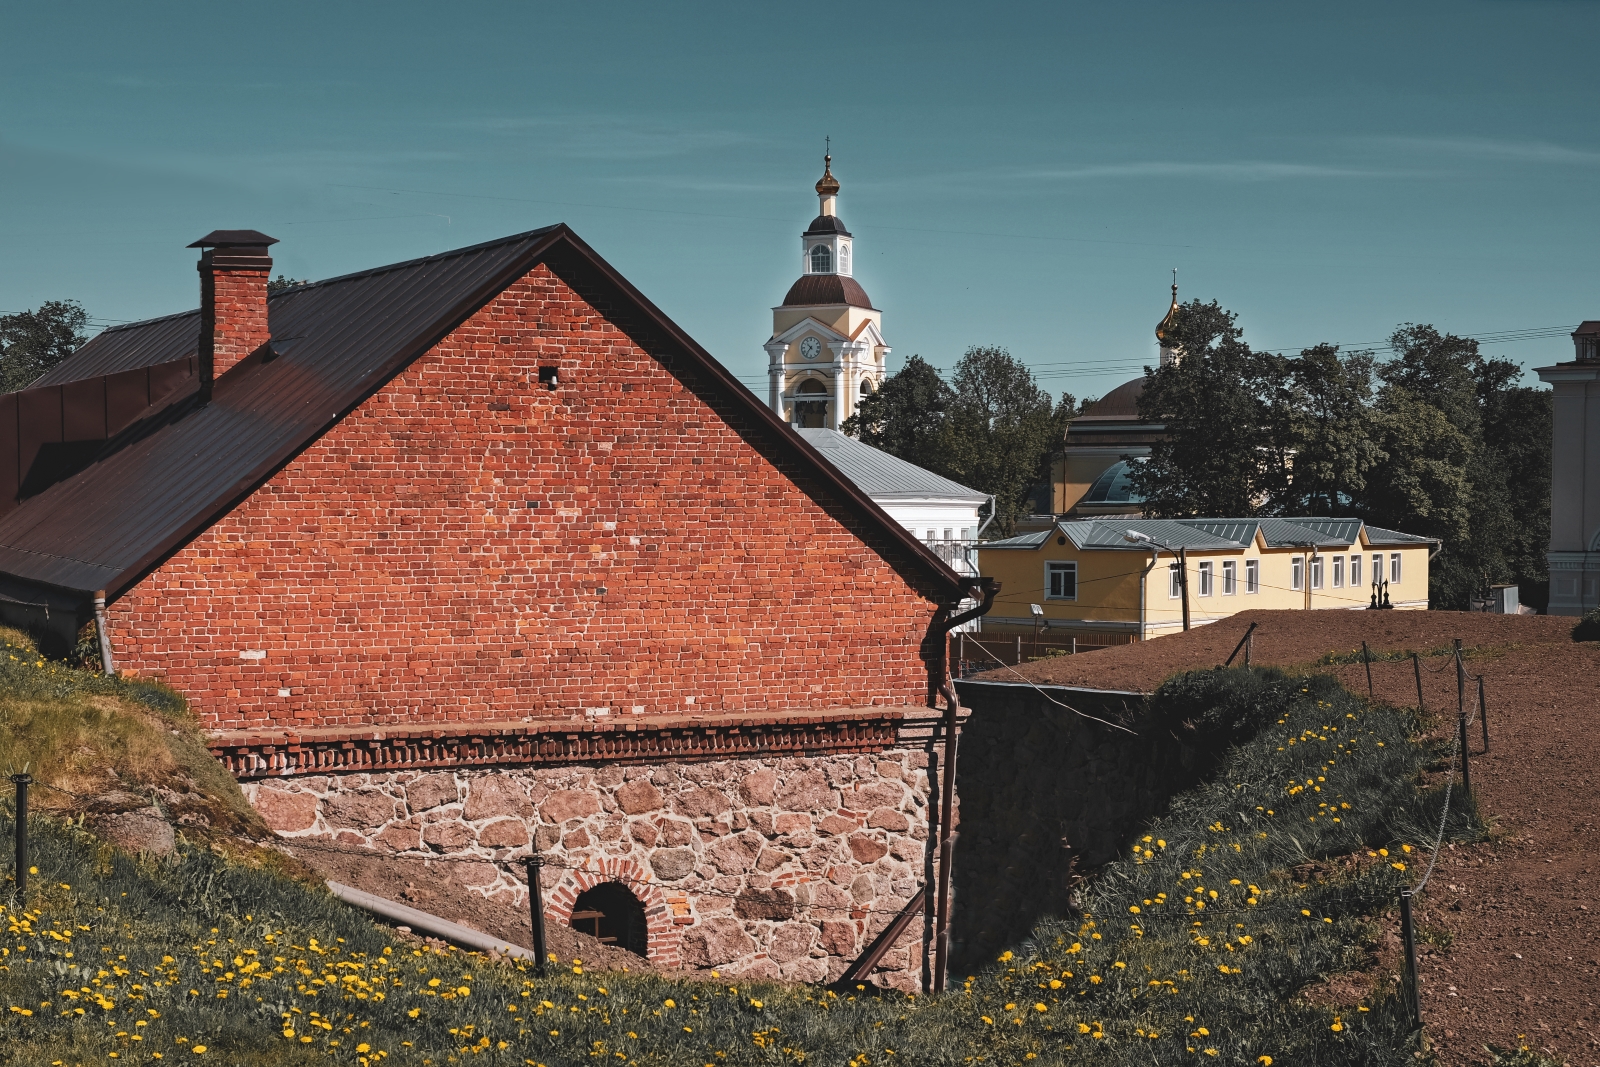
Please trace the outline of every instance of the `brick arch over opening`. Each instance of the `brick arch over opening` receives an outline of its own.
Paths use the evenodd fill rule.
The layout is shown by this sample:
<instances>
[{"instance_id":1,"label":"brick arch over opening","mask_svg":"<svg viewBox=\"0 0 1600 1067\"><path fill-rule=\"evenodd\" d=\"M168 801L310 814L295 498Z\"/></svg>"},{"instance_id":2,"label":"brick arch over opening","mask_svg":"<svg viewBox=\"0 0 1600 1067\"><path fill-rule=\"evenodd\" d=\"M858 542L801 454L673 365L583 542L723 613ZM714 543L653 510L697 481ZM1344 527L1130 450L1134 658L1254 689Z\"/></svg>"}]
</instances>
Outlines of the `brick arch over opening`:
<instances>
[{"instance_id":1,"label":"brick arch over opening","mask_svg":"<svg viewBox=\"0 0 1600 1067\"><path fill-rule=\"evenodd\" d=\"M589 859L583 868L563 871L557 886L547 897L546 920L570 925L573 908L579 896L590 888L607 883L620 883L642 902L645 915L648 959L664 967L680 966L680 931L674 920L672 903L662 888L654 882L651 874L635 861L627 858L606 857Z\"/></svg>"}]
</instances>

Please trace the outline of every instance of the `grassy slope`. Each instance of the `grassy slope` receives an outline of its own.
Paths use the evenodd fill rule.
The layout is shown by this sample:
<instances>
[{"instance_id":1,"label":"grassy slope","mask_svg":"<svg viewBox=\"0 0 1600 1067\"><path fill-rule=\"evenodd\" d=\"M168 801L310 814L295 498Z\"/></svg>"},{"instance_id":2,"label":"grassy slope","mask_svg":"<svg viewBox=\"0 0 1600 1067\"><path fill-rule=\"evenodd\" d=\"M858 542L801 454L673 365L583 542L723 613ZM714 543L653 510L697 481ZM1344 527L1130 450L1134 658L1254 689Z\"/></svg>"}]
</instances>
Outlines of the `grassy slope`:
<instances>
[{"instance_id":1,"label":"grassy slope","mask_svg":"<svg viewBox=\"0 0 1600 1067\"><path fill-rule=\"evenodd\" d=\"M190 1062L273 1063L681 1064L1106 1063L1413 1063L1403 1022L1386 987L1349 1008L1318 1008L1296 992L1369 962L1376 932L1370 916L1389 908L1417 857L1401 845L1430 837L1440 798L1418 791L1419 770L1437 755L1410 741L1415 725L1404 711L1368 705L1324 678L1296 679L1234 671L1188 675L1168 685L1157 700L1204 739L1248 738L1222 753L1216 777L1177 799L1147 837L1089 886L1082 917L1042 924L1031 939L942 998L837 997L812 989L589 973L569 963L550 979L467 953L417 950L316 889L192 846L165 860L131 859L57 819L32 828L39 871L25 911L0 912L0 1063ZM106 694L53 697L75 707ZM1476 834L1477 822L1465 812L1455 828Z\"/></svg>"}]
</instances>

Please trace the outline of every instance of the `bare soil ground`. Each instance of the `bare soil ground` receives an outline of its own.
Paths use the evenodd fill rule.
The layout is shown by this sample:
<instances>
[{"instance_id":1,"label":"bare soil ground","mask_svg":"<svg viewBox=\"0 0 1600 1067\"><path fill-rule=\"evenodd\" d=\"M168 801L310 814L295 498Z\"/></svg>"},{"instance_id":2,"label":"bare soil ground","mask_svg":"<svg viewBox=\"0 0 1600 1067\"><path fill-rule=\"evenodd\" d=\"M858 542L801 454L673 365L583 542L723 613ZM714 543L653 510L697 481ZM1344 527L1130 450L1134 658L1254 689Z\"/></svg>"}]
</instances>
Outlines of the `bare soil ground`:
<instances>
[{"instance_id":1,"label":"bare soil ground","mask_svg":"<svg viewBox=\"0 0 1600 1067\"><path fill-rule=\"evenodd\" d=\"M1571 619L1440 612L1260 611L1147 643L1034 662L1017 670L1036 683L1147 691L1176 671L1219 665L1253 621L1259 623L1253 642L1253 663L1330 671L1355 693L1367 688L1362 664L1315 666L1327 653L1358 655L1363 639L1375 653L1423 652L1423 698L1440 737L1454 727L1458 686L1451 656L1425 653L1448 649L1457 637L1467 650L1468 708L1475 706L1476 675L1484 676L1491 741L1486 753L1478 726L1471 729L1471 777L1479 807L1494 830L1491 841L1444 850L1417 912L1423 1016L1443 1064L1488 1063L1487 1043L1514 1049L1523 1043L1574 1067L1600 1064L1600 1018L1595 987L1600 976L1600 898L1593 887L1600 862L1600 644L1570 642ZM1373 695L1399 705L1416 705L1416 687L1410 659L1376 661L1372 666ZM1001 669L982 676L985 680L1019 682L1018 673Z\"/></svg>"},{"instance_id":2,"label":"bare soil ground","mask_svg":"<svg viewBox=\"0 0 1600 1067\"><path fill-rule=\"evenodd\" d=\"M526 948L532 949L530 910L489 899L473 888L491 880L488 864L396 857L367 848L349 847L318 839L296 849L294 840L281 842L285 850L326 878L420 910ZM656 971L646 959L558 923L546 923L547 950L566 963L581 959L585 971Z\"/></svg>"}]
</instances>

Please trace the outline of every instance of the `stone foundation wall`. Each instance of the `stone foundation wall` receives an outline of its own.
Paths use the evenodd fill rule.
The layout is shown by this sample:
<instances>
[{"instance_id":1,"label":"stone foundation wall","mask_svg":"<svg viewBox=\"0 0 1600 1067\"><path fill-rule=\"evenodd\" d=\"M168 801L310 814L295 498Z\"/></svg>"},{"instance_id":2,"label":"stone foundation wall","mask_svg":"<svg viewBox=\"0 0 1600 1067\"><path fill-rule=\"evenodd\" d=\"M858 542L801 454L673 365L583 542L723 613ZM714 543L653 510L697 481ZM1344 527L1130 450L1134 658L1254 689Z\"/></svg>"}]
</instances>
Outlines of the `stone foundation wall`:
<instances>
[{"instance_id":1,"label":"stone foundation wall","mask_svg":"<svg viewBox=\"0 0 1600 1067\"><path fill-rule=\"evenodd\" d=\"M480 892L525 907L526 889L519 860L535 841L547 859L543 882L549 923L566 923L579 893L600 882L620 881L645 903L650 958L662 966L717 967L731 975L813 982L835 979L909 900L933 869L927 846L929 788L927 752L900 747L872 755L622 765L326 775L243 783L247 797L284 838L323 838L402 855L480 859L498 871ZM884 959L874 981L913 992L921 985L923 924L914 924Z\"/></svg>"}]
</instances>

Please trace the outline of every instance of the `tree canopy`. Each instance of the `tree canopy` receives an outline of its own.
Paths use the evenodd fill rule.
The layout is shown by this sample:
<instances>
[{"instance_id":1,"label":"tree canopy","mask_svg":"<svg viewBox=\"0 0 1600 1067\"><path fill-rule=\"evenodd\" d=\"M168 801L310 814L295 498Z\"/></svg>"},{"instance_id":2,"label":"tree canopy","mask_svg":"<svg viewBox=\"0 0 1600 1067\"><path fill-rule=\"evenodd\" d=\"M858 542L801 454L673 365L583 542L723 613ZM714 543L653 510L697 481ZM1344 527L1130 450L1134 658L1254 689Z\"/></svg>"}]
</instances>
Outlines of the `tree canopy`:
<instances>
[{"instance_id":1,"label":"tree canopy","mask_svg":"<svg viewBox=\"0 0 1600 1067\"><path fill-rule=\"evenodd\" d=\"M87 341L88 316L83 306L74 300L45 302L36 309L0 316L0 393L23 389L71 355Z\"/></svg>"},{"instance_id":2,"label":"tree canopy","mask_svg":"<svg viewBox=\"0 0 1600 1067\"><path fill-rule=\"evenodd\" d=\"M871 445L996 498L992 532L1004 536L1014 531L1017 520L1032 509L1032 490L1049 479L1049 465L1065 430L1065 420L1077 412L1075 397L1065 394L1056 402L1037 384L1030 370L1002 347L973 346L964 353L947 383L928 362L914 355L873 394L863 399L856 415L845 421L843 429Z\"/></svg>"},{"instance_id":3,"label":"tree canopy","mask_svg":"<svg viewBox=\"0 0 1600 1067\"><path fill-rule=\"evenodd\" d=\"M1139 407L1141 419L1164 424L1167 436L1131 474L1150 514L1164 517L1356 515L1378 526L1441 539L1443 549L1430 570L1430 599L1435 607L1463 609L1492 583L1516 581L1527 602L1539 604L1548 593L1544 550L1548 540L1552 405L1549 392L1516 384L1522 371L1516 363L1482 358L1476 342L1413 323L1399 327L1388 342L1394 356L1381 362L1373 351L1343 353L1334 345L1317 345L1289 358L1250 350L1232 314L1214 302L1182 304L1173 333L1181 359L1148 372Z\"/></svg>"}]
</instances>

